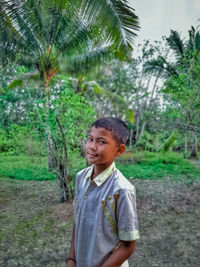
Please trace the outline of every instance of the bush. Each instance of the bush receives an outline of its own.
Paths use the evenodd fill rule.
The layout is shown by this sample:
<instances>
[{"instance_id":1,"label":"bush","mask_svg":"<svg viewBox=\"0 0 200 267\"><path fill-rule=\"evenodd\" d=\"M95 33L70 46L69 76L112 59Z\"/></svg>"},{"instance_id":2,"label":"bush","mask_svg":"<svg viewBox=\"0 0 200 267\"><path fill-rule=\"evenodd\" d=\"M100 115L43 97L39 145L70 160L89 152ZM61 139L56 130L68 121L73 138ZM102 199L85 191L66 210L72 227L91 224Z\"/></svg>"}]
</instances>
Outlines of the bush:
<instances>
[{"instance_id":1,"label":"bush","mask_svg":"<svg viewBox=\"0 0 200 267\"><path fill-rule=\"evenodd\" d=\"M25 126L19 126L15 124L12 124L7 130L7 131L1 128L0 129L0 153L4 153L6 152L10 155L19 155L23 153L28 155L29 156L42 156L46 155L45 145L39 138L39 137L34 136L35 134L33 130L29 129L29 127Z\"/></svg>"},{"instance_id":2,"label":"bush","mask_svg":"<svg viewBox=\"0 0 200 267\"><path fill-rule=\"evenodd\" d=\"M76 174L81 170L85 168L86 168L86 162L85 158L84 158L80 156L80 152L78 148L76 148L72 150L68 150L68 167L70 178L73 180L75 180Z\"/></svg>"}]
</instances>

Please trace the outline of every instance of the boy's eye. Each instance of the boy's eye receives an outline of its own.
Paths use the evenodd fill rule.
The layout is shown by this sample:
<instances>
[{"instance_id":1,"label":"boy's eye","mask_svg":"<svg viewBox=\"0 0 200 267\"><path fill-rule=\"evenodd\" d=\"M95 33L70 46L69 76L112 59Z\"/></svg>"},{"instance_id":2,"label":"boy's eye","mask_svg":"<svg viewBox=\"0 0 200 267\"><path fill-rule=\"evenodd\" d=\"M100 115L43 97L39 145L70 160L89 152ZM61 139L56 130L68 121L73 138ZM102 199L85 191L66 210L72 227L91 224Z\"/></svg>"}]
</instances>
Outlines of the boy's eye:
<instances>
[{"instance_id":1,"label":"boy's eye","mask_svg":"<svg viewBox=\"0 0 200 267\"><path fill-rule=\"evenodd\" d=\"M102 140L100 140L99 143L101 144L105 144L106 142Z\"/></svg>"},{"instance_id":2,"label":"boy's eye","mask_svg":"<svg viewBox=\"0 0 200 267\"><path fill-rule=\"evenodd\" d=\"M93 138L89 137L88 136L88 141L91 142L93 141Z\"/></svg>"}]
</instances>

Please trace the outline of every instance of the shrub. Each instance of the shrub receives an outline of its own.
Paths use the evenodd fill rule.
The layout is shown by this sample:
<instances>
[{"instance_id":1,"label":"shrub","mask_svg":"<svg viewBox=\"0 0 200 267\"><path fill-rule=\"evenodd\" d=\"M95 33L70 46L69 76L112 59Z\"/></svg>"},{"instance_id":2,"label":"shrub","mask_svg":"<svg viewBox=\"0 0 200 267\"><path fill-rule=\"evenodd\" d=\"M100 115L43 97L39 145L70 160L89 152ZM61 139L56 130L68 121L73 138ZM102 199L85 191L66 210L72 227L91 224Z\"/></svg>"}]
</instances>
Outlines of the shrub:
<instances>
[{"instance_id":1,"label":"shrub","mask_svg":"<svg viewBox=\"0 0 200 267\"><path fill-rule=\"evenodd\" d=\"M41 141L39 137L35 135L34 131L27 126L19 126L15 124L13 124L6 130L0 128L0 153L4 153L6 152L10 155L19 155L23 153L28 155L29 156L42 156L46 155L46 151L44 142Z\"/></svg>"}]
</instances>

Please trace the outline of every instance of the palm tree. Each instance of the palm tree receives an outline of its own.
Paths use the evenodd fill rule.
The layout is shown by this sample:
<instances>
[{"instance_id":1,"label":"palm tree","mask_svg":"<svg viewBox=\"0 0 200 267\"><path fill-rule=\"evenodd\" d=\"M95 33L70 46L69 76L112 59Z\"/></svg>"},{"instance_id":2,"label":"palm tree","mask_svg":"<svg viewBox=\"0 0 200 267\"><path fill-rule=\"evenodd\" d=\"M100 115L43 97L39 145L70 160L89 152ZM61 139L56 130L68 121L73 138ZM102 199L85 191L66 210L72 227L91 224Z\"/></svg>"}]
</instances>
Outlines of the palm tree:
<instances>
[{"instance_id":1,"label":"palm tree","mask_svg":"<svg viewBox=\"0 0 200 267\"><path fill-rule=\"evenodd\" d=\"M132 48L133 39L136 35L134 31L138 29L138 20L131 7L127 5L126 1L87 1L45 0L41 1L39 0L13 1L1 0L2 4L0 8L1 14L1 24L2 28L1 39L1 47L9 57L14 56L18 63L34 66L37 68L44 83L48 85L53 76L58 72L61 65L60 59L64 57L65 62L64 67L69 67L74 62L74 71L83 67L91 65L92 62L98 63L102 56L104 56L108 49L113 50L117 50L123 53ZM17 58L17 52L20 52L20 58ZM77 54L79 58L74 58Z\"/></svg>"},{"instance_id":2,"label":"palm tree","mask_svg":"<svg viewBox=\"0 0 200 267\"><path fill-rule=\"evenodd\" d=\"M39 76L46 93L46 105L48 113L49 99L49 85L54 76L61 71L73 74L82 73L97 65L113 53L119 57L122 57L131 51L134 39L136 35L135 31L139 29L138 22L138 17L134 14L134 9L129 6L126 0L92 0L88 1L84 0L42 0L28 0L24 1L20 0L13 1L5 0L1 0L0 13L0 25L1 29L0 40L0 62L5 65L8 60L14 61L18 64L28 66L35 76L35 71L39 72ZM53 144L48 124L46 124L47 145L49 160L49 164L52 170L57 164L53 150ZM68 199L70 194L66 179L67 172L66 170L61 185L65 192L64 200ZM46 120L48 120L48 114L46 114Z\"/></svg>"},{"instance_id":3,"label":"palm tree","mask_svg":"<svg viewBox=\"0 0 200 267\"><path fill-rule=\"evenodd\" d=\"M169 62L169 60L160 55L155 59L152 60L145 63L145 69L146 73L149 73L160 74L160 76L166 79L173 75L178 75L178 70L184 68L185 70L189 68L192 59L194 60L196 57L200 52L200 32L197 30L192 26L188 33L189 33L189 39L186 41L182 40L179 33L175 30L171 30L170 37L166 38L167 44L169 48L173 53L175 57L175 62L173 63Z\"/></svg>"},{"instance_id":4,"label":"palm tree","mask_svg":"<svg viewBox=\"0 0 200 267\"><path fill-rule=\"evenodd\" d=\"M171 30L170 37L166 38L167 44L169 48L173 53L175 59L173 63L169 62L169 59L163 57L159 55L157 59L146 62L145 67L145 71L147 72L164 78L165 82L164 84L165 88L163 91L165 93L171 94L174 98L182 107L187 121L189 126L195 128L195 125L193 125L195 118L199 117L199 113L198 109L195 109L195 101L198 102L199 92L199 85L200 74L198 68L200 56L200 32L197 27L196 29L192 26L188 33L190 34L188 40L181 39L180 35L177 31ZM191 156L197 158L196 132L194 131L192 135L193 143ZM196 105L198 108L198 103Z\"/></svg>"}]
</instances>

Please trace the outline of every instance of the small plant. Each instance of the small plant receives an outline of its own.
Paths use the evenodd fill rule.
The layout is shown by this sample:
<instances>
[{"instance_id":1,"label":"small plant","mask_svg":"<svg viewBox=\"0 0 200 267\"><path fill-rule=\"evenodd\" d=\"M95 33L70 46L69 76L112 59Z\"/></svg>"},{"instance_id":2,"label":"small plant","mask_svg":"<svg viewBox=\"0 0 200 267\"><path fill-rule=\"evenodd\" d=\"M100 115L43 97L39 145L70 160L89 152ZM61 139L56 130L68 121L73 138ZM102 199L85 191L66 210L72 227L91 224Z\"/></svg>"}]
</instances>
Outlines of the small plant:
<instances>
[{"instance_id":1,"label":"small plant","mask_svg":"<svg viewBox=\"0 0 200 267\"><path fill-rule=\"evenodd\" d=\"M170 151L172 148L177 138L178 131L176 130L178 129L174 129L172 133L164 143L163 145L159 150L159 151L166 152Z\"/></svg>"}]
</instances>

